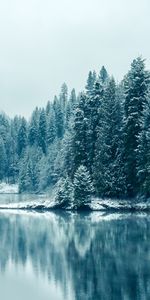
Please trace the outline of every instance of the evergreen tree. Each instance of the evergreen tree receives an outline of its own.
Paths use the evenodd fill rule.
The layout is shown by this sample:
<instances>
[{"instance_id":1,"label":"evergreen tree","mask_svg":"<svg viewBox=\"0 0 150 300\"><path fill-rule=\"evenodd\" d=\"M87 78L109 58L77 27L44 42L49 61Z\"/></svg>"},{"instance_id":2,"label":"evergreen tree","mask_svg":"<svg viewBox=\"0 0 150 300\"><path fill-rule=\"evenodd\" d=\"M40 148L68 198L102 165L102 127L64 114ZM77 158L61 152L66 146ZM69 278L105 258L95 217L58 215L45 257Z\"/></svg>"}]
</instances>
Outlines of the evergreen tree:
<instances>
[{"instance_id":1,"label":"evergreen tree","mask_svg":"<svg viewBox=\"0 0 150 300\"><path fill-rule=\"evenodd\" d=\"M60 98L60 102L62 106L63 110L65 110L67 104L68 98L68 88L66 84L67 83L63 83L62 87L61 88Z\"/></svg>"},{"instance_id":2,"label":"evergreen tree","mask_svg":"<svg viewBox=\"0 0 150 300\"><path fill-rule=\"evenodd\" d=\"M122 149L122 114L120 104L116 96L116 86L113 77L109 82L106 88L103 101L101 105L101 116L100 125L98 128L98 137L96 143L95 156L93 169L95 186L99 196L113 196L117 197L124 192L124 178L123 174Z\"/></svg>"},{"instance_id":3,"label":"evergreen tree","mask_svg":"<svg viewBox=\"0 0 150 300\"><path fill-rule=\"evenodd\" d=\"M59 180L57 184L56 193L56 203L62 208L68 208L72 206L74 199L74 188L72 183L68 176L67 178L61 179Z\"/></svg>"},{"instance_id":4,"label":"evergreen tree","mask_svg":"<svg viewBox=\"0 0 150 300\"><path fill-rule=\"evenodd\" d=\"M46 140L47 136L46 137L47 132L47 128L46 117L44 109L42 109L40 114L39 121L38 137L38 143L42 150L45 155L47 150Z\"/></svg>"},{"instance_id":5,"label":"evergreen tree","mask_svg":"<svg viewBox=\"0 0 150 300\"><path fill-rule=\"evenodd\" d=\"M96 79L96 75L95 71L93 72L90 71L88 75L88 77L86 85L86 92L88 97L90 97L92 95L94 86Z\"/></svg>"},{"instance_id":6,"label":"evergreen tree","mask_svg":"<svg viewBox=\"0 0 150 300\"><path fill-rule=\"evenodd\" d=\"M0 181L1 181L5 178L6 164L6 152L4 142L2 138L0 136Z\"/></svg>"},{"instance_id":7,"label":"evergreen tree","mask_svg":"<svg viewBox=\"0 0 150 300\"><path fill-rule=\"evenodd\" d=\"M64 114L60 103L56 97L55 100L54 105L55 115L56 129L57 137L61 139L63 138L64 132Z\"/></svg>"},{"instance_id":8,"label":"evergreen tree","mask_svg":"<svg viewBox=\"0 0 150 300\"><path fill-rule=\"evenodd\" d=\"M86 144L87 146L86 139L87 120L85 117L84 106L83 107L85 98L84 95L81 95L80 99L79 106L75 111L74 123L73 128L73 151L74 161L73 168L74 166L73 174L81 164L87 165L87 157Z\"/></svg>"},{"instance_id":9,"label":"evergreen tree","mask_svg":"<svg viewBox=\"0 0 150 300\"><path fill-rule=\"evenodd\" d=\"M46 107L46 115L49 116L51 111L51 105L50 101L48 101Z\"/></svg>"},{"instance_id":10,"label":"evergreen tree","mask_svg":"<svg viewBox=\"0 0 150 300\"><path fill-rule=\"evenodd\" d=\"M144 61L139 57L133 61L131 65L131 69L125 79L124 85L125 91L125 115L124 138L124 155L126 176L126 180L127 192L129 196L134 196L138 191L137 166L137 159L138 155L137 151L139 144L138 137L141 131L141 123L143 112L144 107L146 103L147 96L149 83L149 75L147 71L145 71L145 66Z\"/></svg>"},{"instance_id":11,"label":"evergreen tree","mask_svg":"<svg viewBox=\"0 0 150 300\"><path fill-rule=\"evenodd\" d=\"M27 192L31 192L32 187L31 184L30 171L28 163L28 160L24 158L21 165L20 164L19 175L19 193Z\"/></svg>"},{"instance_id":12,"label":"evergreen tree","mask_svg":"<svg viewBox=\"0 0 150 300\"><path fill-rule=\"evenodd\" d=\"M100 71L99 78L99 79L102 85L106 85L109 79L109 77L107 71L103 65Z\"/></svg>"},{"instance_id":13,"label":"evergreen tree","mask_svg":"<svg viewBox=\"0 0 150 300\"><path fill-rule=\"evenodd\" d=\"M29 145L32 146L35 144L38 144L38 127L39 115L38 108L35 108L37 109L33 112L29 126L29 130L28 137Z\"/></svg>"},{"instance_id":14,"label":"evergreen tree","mask_svg":"<svg viewBox=\"0 0 150 300\"><path fill-rule=\"evenodd\" d=\"M65 133L67 134L65 134L62 146L63 156L63 172L64 172L69 176L70 176L72 179L74 174L75 168L74 150L74 142L73 144L74 139L73 128L69 128L71 129Z\"/></svg>"},{"instance_id":15,"label":"evergreen tree","mask_svg":"<svg viewBox=\"0 0 150 300\"><path fill-rule=\"evenodd\" d=\"M36 147L31 147L33 148L28 148L24 154L24 156L21 161L20 165L19 180L19 192L37 192L39 189L40 171L39 164L42 154L40 149Z\"/></svg>"},{"instance_id":16,"label":"evergreen tree","mask_svg":"<svg viewBox=\"0 0 150 300\"><path fill-rule=\"evenodd\" d=\"M66 108L66 123L65 126L67 130L69 126L69 122L72 114L72 109L70 101L68 101Z\"/></svg>"},{"instance_id":17,"label":"evergreen tree","mask_svg":"<svg viewBox=\"0 0 150 300\"><path fill-rule=\"evenodd\" d=\"M142 120L142 129L138 137L138 143L139 143L137 151L137 175L139 187L138 190L141 194L146 196L149 197L150 195L150 184L149 186L150 180L150 98L148 98L148 102L144 110Z\"/></svg>"},{"instance_id":18,"label":"evergreen tree","mask_svg":"<svg viewBox=\"0 0 150 300\"><path fill-rule=\"evenodd\" d=\"M99 113L101 104L103 100L103 95L104 93L103 88L99 80L96 80L94 84L92 92L90 97L87 98L86 103L86 112L87 122L87 143L86 141L87 146L88 160L88 169L90 170L91 176L92 174L92 169L95 153L95 146L97 138L97 127L99 123L100 118L100 114Z\"/></svg>"},{"instance_id":19,"label":"evergreen tree","mask_svg":"<svg viewBox=\"0 0 150 300\"><path fill-rule=\"evenodd\" d=\"M77 169L77 170L74 176L74 207L78 209L88 204L90 204L92 195L93 195L94 191L93 185L91 179L90 174L86 167L82 165Z\"/></svg>"},{"instance_id":20,"label":"evergreen tree","mask_svg":"<svg viewBox=\"0 0 150 300\"><path fill-rule=\"evenodd\" d=\"M17 139L17 150L19 157L21 156L27 145L27 123L24 117L21 120L20 128L19 129Z\"/></svg>"},{"instance_id":21,"label":"evergreen tree","mask_svg":"<svg viewBox=\"0 0 150 300\"><path fill-rule=\"evenodd\" d=\"M11 124L11 131L13 132L13 136L15 139L17 144L17 138L18 134L22 119L21 117L16 116L12 119Z\"/></svg>"},{"instance_id":22,"label":"evergreen tree","mask_svg":"<svg viewBox=\"0 0 150 300\"><path fill-rule=\"evenodd\" d=\"M75 108L77 101L77 99L75 89L72 89L69 101L72 108L73 110Z\"/></svg>"},{"instance_id":23,"label":"evergreen tree","mask_svg":"<svg viewBox=\"0 0 150 300\"><path fill-rule=\"evenodd\" d=\"M59 148L58 144L59 144L57 140L56 139L55 143L51 143L48 148L46 156L42 156L41 160L40 161L40 174L39 179L40 177L39 190L41 191L45 190L47 188L52 188L56 183L58 179L58 174L56 174L55 168L55 164L56 158L58 154Z\"/></svg>"},{"instance_id":24,"label":"evergreen tree","mask_svg":"<svg viewBox=\"0 0 150 300\"><path fill-rule=\"evenodd\" d=\"M47 127L47 144L49 145L54 142L54 141L56 137L57 132L56 131L56 126L55 113L53 109L51 109L51 111L48 122Z\"/></svg>"},{"instance_id":25,"label":"evergreen tree","mask_svg":"<svg viewBox=\"0 0 150 300\"><path fill-rule=\"evenodd\" d=\"M17 181L18 175L18 162L17 147L15 137L14 137L12 132L7 135L6 144L5 142L6 155L7 159L6 160L6 166L5 175L9 183L15 183Z\"/></svg>"},{"instance_id":26,"label":"evergreen tree","mask_svg":"<svg viewBox=\"0 0 150 300\"><path fill-rule=\"evenodd\" d=\"M3 113L1 113L0 116L0 135L3 140L4 144L5 143L7 136L7 135L10 130L10 126L8 117Z\"/></svg>"}]
</instances>

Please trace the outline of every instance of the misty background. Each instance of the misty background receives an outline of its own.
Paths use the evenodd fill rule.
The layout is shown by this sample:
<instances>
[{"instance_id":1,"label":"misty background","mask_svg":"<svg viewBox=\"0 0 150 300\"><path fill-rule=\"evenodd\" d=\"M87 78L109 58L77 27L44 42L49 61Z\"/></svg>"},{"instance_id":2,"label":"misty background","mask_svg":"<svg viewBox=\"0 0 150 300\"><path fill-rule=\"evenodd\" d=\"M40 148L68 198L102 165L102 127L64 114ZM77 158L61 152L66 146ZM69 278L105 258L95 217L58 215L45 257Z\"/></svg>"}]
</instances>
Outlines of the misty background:
<instances>
[{"instance_id":1,"label":"misty background","mask_svg":"<svg viewBox=\"0 0 150 300\"><path fill-rule=\"evenodd\" d=\"M35 106L44 106L48 100L52 100L55 94L59 93L62 83L66 82L70 90L73 86L78 91L83 89L89 71L94 69L98 72L103 64L111 75L112 73L117 80L121 80L123 76L128 70L133 59L140 55L146 58L146 66L150 69L150 45L149 41L150 21L149 15L150 9L150 2L147 0L113 0L78 0L74 1L70 0L45 0L41 1L37 0L28 0L24 1L14 0L6 0L0 2L0 98L0 110L5 111L9 115L20 114L29 117Z\"/></svg>"}]
</instances>

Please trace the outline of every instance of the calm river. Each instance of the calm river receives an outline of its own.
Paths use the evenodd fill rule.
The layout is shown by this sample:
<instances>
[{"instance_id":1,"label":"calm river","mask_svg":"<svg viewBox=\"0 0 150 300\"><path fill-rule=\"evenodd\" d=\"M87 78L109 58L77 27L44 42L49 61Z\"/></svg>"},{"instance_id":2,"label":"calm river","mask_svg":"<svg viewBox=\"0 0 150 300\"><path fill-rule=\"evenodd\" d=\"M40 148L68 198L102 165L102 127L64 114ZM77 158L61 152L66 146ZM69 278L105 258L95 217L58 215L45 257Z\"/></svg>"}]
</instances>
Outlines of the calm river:
<instances>
[{"instance_id":1,"label":"calm river","mask_svg":"<svg viewBox=\"0 0 150 300\"><path fill-rule=\"evenodd\" d=\"M97 212L86 214L67 213L59 212L55 213L51 212L40 213L34 212L4 211L0 211L0 299L5 300L77 300L137 300L145 300L150 299L150 215L119 215L115 214L109 215L103 215Z\"/></svg>"}]
</instances>

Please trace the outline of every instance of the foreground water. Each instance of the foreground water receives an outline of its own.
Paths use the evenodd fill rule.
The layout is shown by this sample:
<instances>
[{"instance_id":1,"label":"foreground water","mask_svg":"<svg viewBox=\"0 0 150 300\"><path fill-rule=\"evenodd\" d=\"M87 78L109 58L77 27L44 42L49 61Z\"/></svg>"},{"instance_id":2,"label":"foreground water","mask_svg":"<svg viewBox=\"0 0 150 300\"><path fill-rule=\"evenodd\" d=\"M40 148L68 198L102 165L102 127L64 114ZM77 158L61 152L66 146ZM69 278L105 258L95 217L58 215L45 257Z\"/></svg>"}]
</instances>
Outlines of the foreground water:
<instances>
[{"instance_id":1,"label":"foreground water","mask_svg":"<svg viewBox=\"0 0 150 300\"><path fill-rule=\"evenodd\" d=\"M50 300L76 300L108 300L149 299L150 291L150 219L149 215L120 215L116 214L108 215L103 215L97 212L89 214L77 214L60 212L56 213L49 212L41 213L32 212L0 211L0 298L3 300Z\"/></svg>"}]
</instances>

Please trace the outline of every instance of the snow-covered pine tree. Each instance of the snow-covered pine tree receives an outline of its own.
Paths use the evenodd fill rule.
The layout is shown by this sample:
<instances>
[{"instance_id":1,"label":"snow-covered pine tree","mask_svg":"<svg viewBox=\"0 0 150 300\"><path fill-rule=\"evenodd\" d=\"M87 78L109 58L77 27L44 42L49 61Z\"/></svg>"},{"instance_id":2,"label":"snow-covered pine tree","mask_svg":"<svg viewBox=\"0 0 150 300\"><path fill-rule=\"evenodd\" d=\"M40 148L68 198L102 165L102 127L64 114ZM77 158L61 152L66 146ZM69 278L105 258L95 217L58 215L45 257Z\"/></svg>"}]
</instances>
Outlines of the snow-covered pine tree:
<instances>
[{"instance_id":1,"label":"snow-covered pine tree","mask_svg":"<svg viewBox=\"0 0 150 300\"><path fill-rule=\"evenodd\" d=\"M17 140L17 152L19 156L20 157L23 153L25 149L27 146L27 122L24 117L21 120L21 122L18 133Z\"/></svg>"},{"instance_id":2,"label":"snow-covered pine tree","mask_svg":"<svg viewBox=\"0 0 150 300\"><path fill-rule=\"evenodd\" d=\"M139 141L138 137L141 131L143 110L147 100L147 96L149 84L149 78L150 80L149 74L145 69L145 65L144 60L140 57L136 58L138 59L134 59L131 65L131 68L124 80L125 100L125 114L124 137L124 158L125 162L126 182L128 196L135 196L138 191L137 164L138 151Z\"/></svg>"},{"instance_id":3,"label":"snow-covered pine tree","mask_svg":"<svg viewBox=\"0 0 150 300\"><path fill-rule=\"evenodd\" d=\"M65 129L67 130L69 126L70 119L72 115L72 109L70 101L68 101L66 108L66 116L65 120L66 118L65 123Z\"/></svg>"},{"instance_id":4,"label":"snow-covered pine tree","mask_svg":"<svg viewBox=\"0 0 150 300\"><path fill-rule=\"evenodd\" d=\"M150 197L150 125L146 133L146 141L147 147L146 147L147 149L146 154L144 151L144 157L146 157L145 164L144 162L144 167L146 172L145 173L145 179L143 185L142 194L144 191L144 196L148 198Z\"/></svg>"},{"instance_id":5,"label":"snow-covered pine tree","mask_svg":"<svg viewBox=\"0 0 150 300\"><path fill-rule=\"evenodd\" d=\"M96 75L95 71L92 72L91 70L88 75L87 83L86 84L86 88L85 86L86 90L86 93L89 98L92 94L94 86L96 79Z\"/></svg>"},{"instance_id":6,"label":"snow-covered pine tree","mask_svg":"<svg viewBox=\"0 0 150 300\"><path fill-rule=\"evenodd\" d=\"M19 130L21 123L22 118L17 116L16 116L12 119L11 124L11 131L15 132L14 133L13 137L14 136L16 140L16 144L17 142L17 138Z\"/></svg>"},{"instance_id":7,"label":"snow-covered pine tree","mask_svg":"<svg viewBox=\"0 0 150 300\"><path fill-rule=\"evenodd\" d=\"M48 147L47 151L47 155L42 156L41 160L40 161L40 172L39 181L40 179L39 186L39 190L42 191L48 188L52 188L52 186L54 186L58 180L59 177L55 170L55 165L56 165L55 161L59 151L59 140L55 140L55 142L50 144Z\"/></svg>"},{"instance_id":8,"label":"snow-covered pine tree","mask_svg":"<svg viewBox=\"0 0 150 300\"><path fill-rule=\"evenodd\" d=\"M85 206L90 204L91 200L91 198L94 192L94 188L92 182L90 174L86 167L82 165L80 165L76 172L74 176L74 183L73 181L74 187L74 207L77 209L79 209Z\"/></svg>"},{"instance_id":9,"label":"snow-covered pine tree","mask_svg":"<svg viewBox=\"0 0 150 300\"><path fill-rule=\"evenodd\" d=\"M72 111L75 107L77 102L77 99L75 89L72 89L69 100L70 104L72 108Z\"/></svg>"},{"instance_id":10,"label":"snow-covered pine tree","mask_svg":"<svg viewBox=\"0 0 150 300\"><path fill-rule=\"evenodd\" d=\"M124 193L124 178L123 174L122 151L122 117L122 113L120 104L119 100L116 96L116 88L115 79L111 78L106 89L104 94L104 98L100 108L100 116L101 114L100 124L97 130L98 137L96 143L95 156L93 168L93 173L96 190L99 196L108 196L117 197Z\"/></svg>"},{"instance_id":11,"label":"snow-covered pine tree","mask_svg":"<svg viewBox=\"0 0 150 300\"><path fill-rule=\"evenodd\" d=\"M74 150L73 143L74 138L73 137L73 130L74 129L70 128L69 129L66 133L64 137L62 145L63 157L63 168L65 173L73 179L75 168Z\"/></svg>"},{"instance_id":12,"label":"snow-covered pine tree","mask_svg":"<svg viewBox=\"0 0 150 300\"><path fill-rule=\"evenodd\" d=\"M150 99L148 94L147 104L146 104L143 112L141 133L139 133L138 140L137 159L137 174L139 189L138 187L138 192L141 194L149 197L150 195Z\"/></svg>"},{"instance_id":13,"label":"snow-covered pine tree","mask_svg":"<svg viewBox=\"0 0 150 300\"><path fill-rule=\"evenodd\" d=\"M57 134L56 130L56 126L55 113L53 108L52 107L47 123L47 144L49 145L54 142L55 139Z\"/></svg>"},{"instance_id":14,"label":"snow-covered pine tree","mask_svg":"<svg viewBox=\"0 0 150 300\"><path fill-rule=\"evenodd\" d=\"M66 84L67 83L63 83L63 85L61 87L60 97L60 101L63 111L65 111L68 99L68 88Z\"/></svg>"},{"instance_id":15,"label":"snow-covered pine tree","mask_svg":"<svg viewBox=\"0 0 150 300\"><path fill-rule=\"evenodd\" d=\"M57 204L62 208L68 208L72 206L74 201L74 187L69 177L67 177L59 180L56 186L56 204Z\"/></svg>"},{"instance_id":16,"label":"snow-covered pine tree","mask_svg":"<svg viewBox=\"0 0 150 300\"><path fill-rule=\"evenodd\" d=\"M28 192L26 191L30 192L31 190L31 180L29 172L28 164L29 160L28 153L26 150L23 157L21 160L19 168L19 193Z\"/></svg>"},{"instance_id":17,"label":"snow-covered pine tree","mask_svg":"<svg viewBox=\"0 0 150 300\"><path fill-rule=\"evenodd\" d=\"M3 139L4 145L7 138L7 135L10 130L10 124L9 119L4 113L0 113L0 137Z\"/></svg>"},{"instance_id":18,"label":"snow-covered pine tree","mask_svg":"<svg viewBox=\"0 0 150 300\"><path fill-rule=\"evenodd\" d=\"M0 181L4 180L6 172L6 160L7 162L6 152L5 145L3 140L1 136L0 138Z\"/></svg>"},{"instance_id":19,"label":"snow-covered pine tree","mask_svg":"<svg viewBox=\"0 0 150 300\"><path fill-rule=\"evenodd\" d=\"M46 115L49 116L51 111L51 103L52 102L48 101L46 106L46 110L44 111L46 111Z\"/></svg>"},{"instance_id":20,"label":"snow-covered pine tree","mask_svg":"<svg viewBox=\"0 0 150 300\"><path fill-rule=\"evenodd\" d=\"M28 148L27 148L24 154L24 156L21 160L20 164L19 177L19 191L20 193L25 192L34 192L34 193L39 191L40 171L40 163L39 165L42 156L42 152L41 148L37 148L36 146Z\"/></svg>"},{"instance_id":21,"label":"snow-covered pine tree","mask_svg":"<svg viewBox=\"0 0 150 300\"><path fill-rule=\"evenodd\" d=\"M33 112L32 115L29 125L28 136L28 141L30 146L33 146L34 144L38 144L38 128L39 116L39 112L37 107Z\"/></svg>"},{"instance_id":22,"label":"snow-covered pine tree","mask_svg":"<svg viewBox=\"0 0 150 300\"><path fill-rule=\"evenodd\" d=\"M47 127L46 116L45 111L43 108L40 113L39 122L38 137L38 142L39 148L40 146L44 154L46 154L47 148L46 142L47 138L46 140L47 136L46 137L47 133Z\"/></svg>"},{"instance_id":23,"label":"snow-covered pine tree","mask_svg":"<svg viewBox=\"0 0 150 300\"><path fill-rule=\"evenodd\" d=\"M7 180L10 183L15 183L17 179L18 175L18 163L17 146L15 136L14 137L13 132L9 132L7 136L6 143L5 141L6 157L7 157L6 164L6 172L5 172Z\"/></svg>"},{"instance_id":24,"label":"snow-covered pine tree","mask_svg":"<svg viewBox=\"0 0 150 300\"><path fill-rule=\"evenodd\" d=\"M7 158L7 165L6 169L7 181L11 183L16 183L18 179L19 169L19 159L17 149L18 145L17 144L18 133L21 119L17 117L14 117L14 119L10 120L10 129L8 132L7 137L5 143L6 152Z\"/></svg>"},{"instance_id":25,"label":"snow-covered pine tree","mask_svg":"<svg viewBox=\"0 0 150 300\"><path fill-rule=\"evenodd\" d=\"M64 123L65 119L64 119L65 117L63 111L62 106L60 102L57 98L56 96L54 99L54 103L53 105L55 113L55 122L57 137L61 139L63 138L64 132Z\"/></svg>"},{"instance_id":26,"label":"snow-covered pine tree","mask_svg":"<svg viewBox=\"0 0 150 300\"><path fill-rule=\"evenodd\" d=\"M73 151L74 161L73 168L74 166L73 175L80 165L87 165L87 149L86 151L87 143L86 137L87 131L87 120L85 117L86 98L85 94L81 94L80 97L79 104L75 111L74 117L73 134L73 138L72 143L73 141L73 148L72 146Z\"/></svg>"},{"instance_id":27,"label":"snow-covered pine tree","mask_svg":"<svg viewBox=\"0 0 150 300\"><path fill-rule=\"evenodd\" d=\"M103 65L100 71L99 76L100 83L104 86L106 85L109 79L109 76L105 67Z\"/></svg>"},{"instance_id":28,"label":"snow-covered pine tree","mask_svg":"<svg viewBox=\"0 0 150 300\"><path fill-rule=\"evenodd\" d=\"M99 110L102 102L103 100L103 93L104 95L103 87L100 82L99 80L96 80L93 86L93 88L91 92L91 95L87 97L86 102L86 109L87 127L87 131L86 133L87 139L86 143L88 160L88 168L92 176L92 169L95 153L95 145L97 138L97 127L99 123L99 118L100 118L99 114Z\"/></svg>"}]
</instances>

